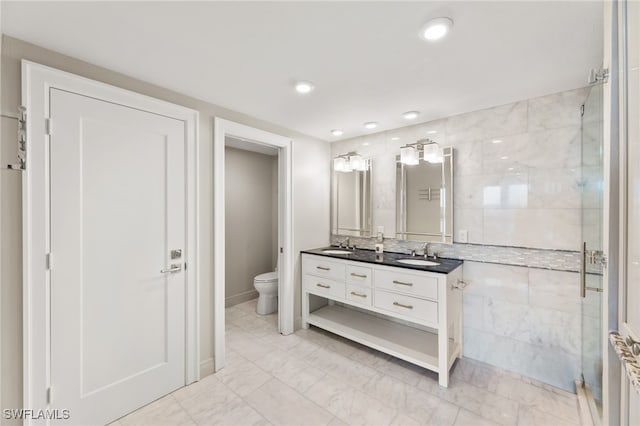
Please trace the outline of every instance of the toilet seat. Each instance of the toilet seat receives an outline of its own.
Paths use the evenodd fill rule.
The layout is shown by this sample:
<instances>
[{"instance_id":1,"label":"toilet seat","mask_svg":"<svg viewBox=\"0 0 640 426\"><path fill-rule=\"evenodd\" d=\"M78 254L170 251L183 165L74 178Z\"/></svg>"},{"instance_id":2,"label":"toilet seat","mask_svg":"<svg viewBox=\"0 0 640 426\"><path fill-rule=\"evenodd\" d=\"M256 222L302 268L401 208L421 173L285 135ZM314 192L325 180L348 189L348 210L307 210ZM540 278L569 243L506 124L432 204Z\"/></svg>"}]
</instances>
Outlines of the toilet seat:
<instances>
[{"instance_id":1,"label":"toilet seat","mask_svg":"<svg viewBox=\"0 0 640 426\"><path fill-rule=\"evenodd\" d=\"M256 276L254 279L255 282L268 282L278 280L278 273L276 272L268 272Z\"/></svg>"}]
</instances>

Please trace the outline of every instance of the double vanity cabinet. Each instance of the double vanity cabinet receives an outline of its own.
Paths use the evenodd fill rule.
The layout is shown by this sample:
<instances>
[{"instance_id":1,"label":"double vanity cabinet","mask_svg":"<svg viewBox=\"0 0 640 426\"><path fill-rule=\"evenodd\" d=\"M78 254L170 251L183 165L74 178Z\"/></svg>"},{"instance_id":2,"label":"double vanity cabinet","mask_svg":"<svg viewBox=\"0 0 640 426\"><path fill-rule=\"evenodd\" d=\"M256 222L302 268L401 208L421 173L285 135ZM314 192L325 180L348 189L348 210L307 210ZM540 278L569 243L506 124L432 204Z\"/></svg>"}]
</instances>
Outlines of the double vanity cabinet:
<instances>
[{"instance_id":1,"label":"double vanity cabinet","mask_svg":"<svg viewBox=\"0 0 640 426\"><path fill-rule=\"evenodd\" d=\"M404 264L409 256L403 254L389 253L378 255L369 250L347 250L317 249L302 252L302 320L304 329L310 324L438 373L440 386L448 387L449 371L455 360L462 356L462 292L457 288L462 276L462 261L449 259L437 259L436 265L428 266ZM421 256L408 259L421 260Z\"/></svg>"}]
</instances>

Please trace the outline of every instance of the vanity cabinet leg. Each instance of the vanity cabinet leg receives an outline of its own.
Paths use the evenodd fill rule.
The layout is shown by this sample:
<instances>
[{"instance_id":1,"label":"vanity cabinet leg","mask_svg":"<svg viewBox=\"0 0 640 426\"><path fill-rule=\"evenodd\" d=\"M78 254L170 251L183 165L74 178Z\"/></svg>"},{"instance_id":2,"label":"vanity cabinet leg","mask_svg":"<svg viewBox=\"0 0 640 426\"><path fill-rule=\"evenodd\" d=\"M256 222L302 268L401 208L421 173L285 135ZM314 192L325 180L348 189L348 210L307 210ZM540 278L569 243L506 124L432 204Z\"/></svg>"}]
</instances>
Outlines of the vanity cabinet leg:
<instances>
[{"instance_id":1,"label":"vanity cabinet leg","mask_svg":"<svg viewBox=\"0 0 640 426\"><path fill-rule=\"evenodd\" d=\"M438 322L439 326L438 333L438 366L439 382L440 386L448 387L449 379L449 348L450 314L451 314L448 303L440 303L438 307ZM438 285L439 294L450 296L446 277L440 277ZM456 332L457 331L453 330L454 337Z\"/></svg>"},{"instance_id":2,"label":"vanity cabinet leg","mask_svg":"<svg viewBox=\"0 0 640 426\"><path fill-rule=\"evenodd\" d=\"M302 304L301 308L302 312L302 323L301 325L303 329L308 329L309 327L308 321L309 313L309 293L308 293L304 291L302 293Z\"/></svg>"}]
</instances>

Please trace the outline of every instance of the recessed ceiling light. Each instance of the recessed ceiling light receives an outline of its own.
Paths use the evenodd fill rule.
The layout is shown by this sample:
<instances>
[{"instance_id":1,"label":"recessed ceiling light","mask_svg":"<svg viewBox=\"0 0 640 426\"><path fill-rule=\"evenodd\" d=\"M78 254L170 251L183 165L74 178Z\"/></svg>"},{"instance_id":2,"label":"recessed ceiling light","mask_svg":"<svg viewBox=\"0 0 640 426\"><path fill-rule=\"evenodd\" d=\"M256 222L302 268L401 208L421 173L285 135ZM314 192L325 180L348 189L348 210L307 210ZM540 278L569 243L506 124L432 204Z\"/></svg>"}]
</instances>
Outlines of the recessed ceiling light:
<instances>
[{"instance_id":1,"label":"recessed ceiling light","mask_svg":"<svg viewBox=\"0 0 640 426\"><path fill-rule=\"evenodd\" d=\"M503 156L502 155L501 160L506 160L510 158L507 156Z\"/></svg>"},{"instance_id":2,"label":"recessed ceiling light","mask_svg":"<svg viewBox=\"0 0 640 426\"><path fill-rule=\"evenodd\" d=\"M314 90L314 86L312 82L308 81L300 81L295 84L295 89L298 93L305 94L309 93Z\"/></svg>"},{"instance_id":3,"label":"recessed ceiling light","mask_svg":"<svg viewBox=\"0 0 640 426\"><path fill-rule=\"evenodd\" d=\"M377 122L366 122L365 124L364 122L364 127L368 129L374 129L378 126Z\"/></svg>"},{"instance_id":4,"label":"recessed ceiling light","mask_svg":"<svg viewBox=\"0 0 640 426\"><path fill-rule=\"evenodd\" d=\"M513 171L515 169L513 167L509 167L508 169L509 171Z\"/></svg>"},{"instance_id":5,"label":"recessed ceiling light","mask_svg":"<svg viewBox=\"0 0 640 426\"><path fill-rule=\"evenodd\" d=\"M396 137L391 137L391 140L394 141L400 140L400 137L394 136Z\"/></svg>"},{"instance_id":6,"label":"recessed ceiling light","mask_svg":"<svg viewBox=\"0 0 640 426\"><path fill-rule=\"evenodd\" d=\"M343 131L339 129L333 129L332 131L331 129L331 134L336 137L341 136L343 135Z\"/></svg>"},{"instance_id":7,"label":"recessed ceiling light","mask_svg":"<svg viewBox=\"0 0 640 426\"><path fill-rule=\"evenodd\" d=\"M368 146L371 144L368 142L363 142L362 145L364 146Z\"/></svg>"},{"instance_id":8,"label":"recessed ceiling light","mask_svg":"<svg viewBox=\"0 0 640 426\"><path fill-rule=\"evenodd\" d=\"M429 134L436 134L437 132L437 130L430 130L425 133Z\"/></svg>"},{"instance_id":9,"label":"recessed ceiling light","mask_svg":"<svg viewBox=\"0 0 640 426\"><path fill-rule=\"evenodd\" d=\"M502 142L502 140L498 139L494 139L496 140L492 140L493 145L494 144L498 144Z\"/></svg>"},{"instance_id":10,"label":"recessed ceiling light","mask_svg":"<svg viewBox=\"0 0 640 426\"><path fill-rule=\"evenodd\" d=\"M442 18L438 18L428 21L422 28L420 33L422 38L428 41L434 41L438 40L442 38L448 33L450 29L453 25L453 21L449 18L443 17Z\"/></svg>"},{"instance_id":11,"label":"recessed ceiling light","mask_svg":"<svg viewBox=\"0 0 640 426\"><path fill-rule=\"evenodd\" d=\"M404 113L403 112L403 117L408 120L416 119L419 114L419 111L409 111Z\"/></svg>"}]
</instances>

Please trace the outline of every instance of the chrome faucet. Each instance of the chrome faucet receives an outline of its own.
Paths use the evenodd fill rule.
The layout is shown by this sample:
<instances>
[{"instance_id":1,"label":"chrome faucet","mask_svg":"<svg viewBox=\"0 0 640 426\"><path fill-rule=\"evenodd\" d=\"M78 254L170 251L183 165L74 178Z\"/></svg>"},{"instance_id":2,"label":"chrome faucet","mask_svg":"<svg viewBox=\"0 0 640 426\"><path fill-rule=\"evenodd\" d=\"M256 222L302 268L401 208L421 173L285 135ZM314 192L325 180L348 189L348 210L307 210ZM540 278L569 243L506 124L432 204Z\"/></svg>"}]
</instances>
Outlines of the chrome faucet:
<instances>
[{"instance_id":1,"label":"chrome faucet","mask_svg":"<svg viewBox=\"0 0 640 426\"><path fill-rule=\"evenodd\" d=\"M339 247L341 248L345 248L349 249L350 240L349 237L348 237L343 240L343 241L339 243Z\"/></svg>"},{"instance_id":2,"label":"chrome faucet","mask_svg":"<svg viewBox=\"0 0 640 426\"><path fill-rule=\"evenodd\" d=\"M426 260L428 258L429 248L429 242L426 242L423 247L423 255Z\"/></svg>"}]
</instances>

